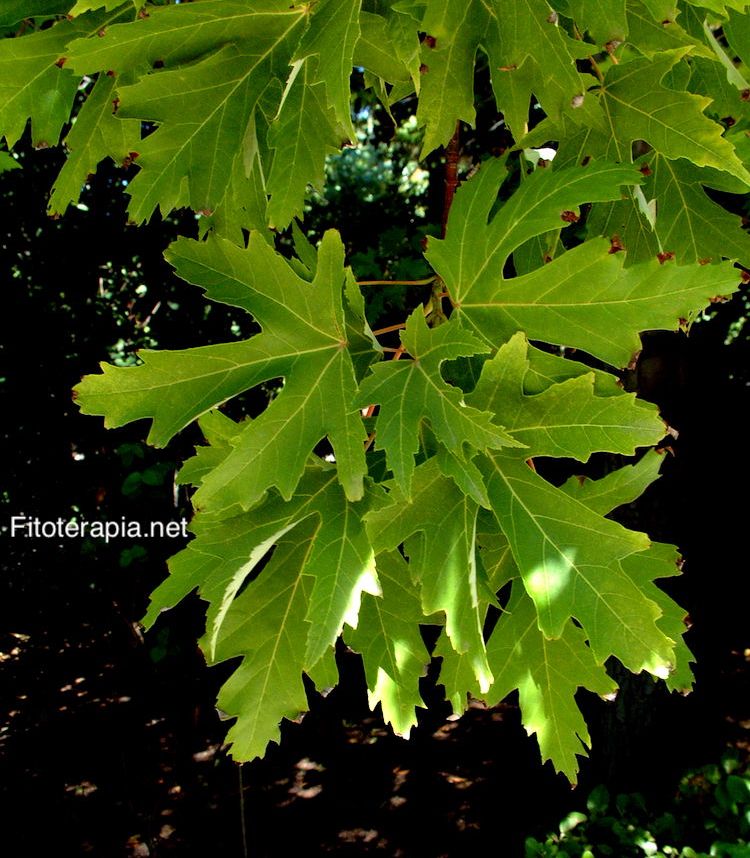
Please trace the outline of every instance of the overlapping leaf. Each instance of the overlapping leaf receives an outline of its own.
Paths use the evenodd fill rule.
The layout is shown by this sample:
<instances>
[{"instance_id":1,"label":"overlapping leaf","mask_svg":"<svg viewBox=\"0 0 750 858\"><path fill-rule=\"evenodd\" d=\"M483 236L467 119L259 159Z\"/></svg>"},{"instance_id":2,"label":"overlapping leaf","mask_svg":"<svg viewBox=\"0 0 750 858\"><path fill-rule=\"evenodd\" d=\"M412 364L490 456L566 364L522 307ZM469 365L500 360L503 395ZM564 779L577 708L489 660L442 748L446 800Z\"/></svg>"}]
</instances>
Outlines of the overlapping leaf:
<instances>
[{"instance_id":1,"label":"overlapping leaf","mask_svg":"<svg viewBox=\"0 0 750 858\"><path fill-rule=\"evenodd\" d=\"M50 27L19 38L6 38L0 41L0 136L4 137L9 147L16 144L30 119L32 144L38 147L54 146L58 143L63 126L69 119L80 78L71 72L66 60L68 46L74 38L95 36L103 28L127 16L121 8L111 12L98 12L80 16L74 20L63 20ZM132 7L129 13L132 18Z\"/></svg>"},{"instance_id":2,"label":"overlapping leaf","mask_svg":"<svg viewBox=\"0 0 750 858\"><path fill-rule=\"evenodd\" d=\"M222 711L237 718L227 737L235 759L246 760L264 755L269 742L279 740L279 723L284 717L292 721L307 710L307 699L302 679L305 668L306 636L311 626L307 618L312 580L305 572L305 564L312 540L312 527L303 525L288 538L280 540L273 556L262 572L230 606L219 632L214 656L217 661L243 655L242 661L221 689L218 704ZM333 662L333 651L329 649L318 664Z\"/></svg>"},{"instance_id":3,"label":"overlapping leaf","mask_svg":"<svg viewBox=\"0 0 750 858\"><path fill-rule=\"evenodd\" d=\"M500 161L487 167L457 195L445 241L432 240L427 256L447 285L460 322L490 343L500 343L523 329L529 338L582 349L614 366L625 366L640 347L638 332L645 329L674 329L716 295L728 295L737 289L737 278L730 264L711 266L681 266L656 260L624 269L623 253L613 253L608 240L589 240L551 261L548 265L519 277L506 278L504 268L511 253L531 236L558 228L561 221L577 219L577 208L583 201L617 199L622 184L635 182L633 168L592 164L588 166L536 171L488 222L504 171Z\"/></svg>"},{"instance_id":4,"label":"overlapping leaf","mask_svg":"<svg viewBox=\"0 0 750 858\"><path fill-rule=\"evenodd\" d=\"M350 499L361 498L365 461L363 443L367 435L353 402L356 382L345 331L343 247L336 233L328 232L321 245L314 282L303 281L259 235L253 234L247 251L219 238L205 243L180 239L167 254L182 278L203 285L209 298L238 306L252 313L265 331L247 341L172 352L143 352L144 366L133 368L103 367L104 375L89 376L77 389L83 412L106 415L109 426L145 417L153 418L150 441L162 444L194 418L241 391L280 376L286 380L282 391L258 419L245 426L227 458L204 481L194 500L198 506L222 509L239 503L245 510L258 500L269 486L277 486L286 499L292 496L311 449L327 434L336 454L339 477Z\"/></svg>"},{"instance_id":5,"label":"overlapping leaf","mask_svg":"<svg viewBox=\"0 0 750 858\"><path fill-rule=\"evenodd\" d=\"M581 754L591 742L586 724L575 700L575 695L580 685L603 696L614 693L618 687L585 643L585 633L569 621L562 630L559 638L550 641L539 631L534 603L521 588L514 587L513 595L488 644L488 655L496 680L486 698L490 706L498 703L512 691L518 689L523 722L528 733L537 735L543 761L550 759L557 770L562 772L575 784L578 768L576 754Z\"/></svg>"},{"instance_id":6,"label":"overlapping leaf","mask_svg":"<svg viewBox=\"0 0 750 858\"><path fill-rule=\"evenodd\" d=\"M145 622L151 626L159 611L172 606L197 587L201 596L209 603L207 618L207 651L212 658L217 651L219 634L228 610L239 590L272 548L299 525L312 517L315 522L309 536L309 546L303 557L302 574L310 576L308 615L310 623L302 656L305 666L313 666L334 642L345 622L355 626L362 592L379 593L373 555L362 518L379 496L373 489L358 505L348 502L336 480L335 469L317 467L307 471L292 501L285 501L274 493L249 513L219 519L199 515L192 526L197 538L171 562L171 574L153 594Z\"/></svg>"},{"instance_id":7,"label":"overlapping leaf","mask_svg":"<svg viewBox=\"0 0 750 858\"><path fill-rule=\"evenodd\" d=\"M193 543L172 561L170 577L155 591L147 622L195 588L208 603L205 649L211 660L243 659L220 695L219 706L237 720L228 735L239 760L263 754L282 720L305 710L303 672L325 687L336 681L331 647L340 632L363 655L370 699L402 735L414 727L427 655L418 626L424 621L446 626L436 649L448 698L459 713L472 693L493 703L518 688L525 726L538 737L542 756L572 779L590 737L573 698L579 686L606 695L615 688L601 666L613 654L634 672L646 669L680 691L692 685L682 611L655 583L677 572L675 551L605 517L618 505L632 501L656 478L660 459L654 452L604 478L553 485L534 470L534 456L586 460L601 451L627 456L658 441L665 429L654 408L621 391L613 374L586 366L586 353L615 368L627 364L640 347L639 332L685 325L711 298L732 294L739 280L730 260L750 263L748 237L705 188L741 193L750 181L743 159L746 76L733 57L749 58L747 17L737 0L677 11L671 3L571 0L550 7L542 0L404 0L363 4L359 1L215 0L142 7L141 2L29 2L21 17L49 18L43 28L0 45L0 133L12 147L30 120L33 144L55 143L67 121L82 75L98 76L66 139L69 159L55 185L49 211L61 213L102 158L134 159L140 170L128 189L134 221L186 205L201 213L199 235L217 231L230 240L178 241L167 254L181 276L205 289L208 298L247 310L262 331L244 341L172 352L144 352L139 368L107 368L77 388L84 412L105 415L108 426L152 418L150 441L161 444L198 416L208 442L182 470L180 482L197 484ZM268 224L282 228L303 211L306 188L322 181L324 157L353 135L349 77L355 62L387 107L416 90L425 153L449 141L459 121L474 122L474 61L485 57L503 123L520 139L535 102L547 115L522 144L559 143L555 165L526 175L513 195L502 189L507 160L485 164L455 197L445 240L431 239L427 256L454 304L449 322L430 328L419 305L406 321L398 358L370 365L382 352L368 326L362 294L344 265L341 239L328 232L317 252L294 227L297 261L276 254ZM213 409L224 401L267 381L278 391L261 416L236 424ZM585 65L592 50L629 41L615 62ZM371 472L385 477L381 451L394 478L377 487L367 474L367 458L381 458ZM512 596L485 643L499 589ZM360 408L377 407L371 454ZM550 352L543 343L583 350L582 363ZM571 240L567 226L585 215L587 241ZM332 444L329 466L310 454L324 437ZM0 27L17 25L20 5L0 10ZM725 20L725 37L705 20L705 8ZM445 362L473 358L470 374L453 364L449 384ZM739 120L728 136L716 119ZM50 20L72 10L73 20Z\"/></svg>"},{"instance_id":8,"label":"overlapping leaf","mask_svg":"<svg viewBox=\"0 0 750 858\"><path fill-rule=\"evenodd\" d=\"M417 722L416 709L425 707L419 692L419 679L425 675L430 658L419 631L419 624L424 620L418 595L411 579L409 567L401 555L396 551L380 554L377 559L378 577L382 591L382 597L367 595L363 597L356 629L344 632L347 642L362 655L368 687L368 695L371 708L381 703L384 720L392 724L394 731L406 738Z\"/></svg>"},{"instance_id":9,"label":"overlapping leaf","mask_svg":"<svg viewBox=\"0 0 750 858\"><path fill-rule=\"evenodd\" d=\"M490 350L471 334L448 325L429 330L420 307L409 318L401 337L403 347L409 353L410 359L382 362L374 367L373 374L364 381L357 398L357 404L362 408L374 403L380 406L376 427L378 448L385 449L388 463L405 495L409 498L415 455L419 448L418 430L422 419L428 418L434 434L455 455L464 460L464 444L479 449L520 444L492 422L488 414L466 407L461 391L445 382L440 375L440 366L445 360L486 352Z\"/></svg>"},{"instance_id":10,"label":"overlapping leaf","mask_svg":"<svg viewBox=\"0 0 750 858\"><path fill-rule=\"evenodd\" d=\"M116 82L113 76L101 75L78 113L74 126L64 140L68 156L54 184L48 207L49 214L63 214L68 205L78 200L81 188L90 174L94 173L99 163L108 157L121 164L134 155L140 146L140 122L136 120L122 120L115 117L114 113L116 98Z\"/></svg>"},{"instance_id":11,"label":"overlapping leaf","mask_svg":"<svg viewBox=\"0 0 750 858\"><path fill-rule=\"evenodd\" d=\"M420 587L422 608L425 616L440 611L444 612L446 631L456 653L466 653L480 689L486 690L492 678L486 659L482 630L484 615L478 594L475 547L477 504L460 491L452 480L443 475L434 458L417 467L412 495L409 500L396 488L391 494L390 505L367 515L367 526L376 552L395 548L412 536L407 547L412 573Z\"/></svg>"},{"instance_id":12,"label":"overlapping leaf","mask_svg":"<svg viewBox=\"0 0 750 858\"><path fill-rule=\"evenodd\" d=\"M572 457L585 463L594 452L603 451L632 455L636 447L656 444L665 435L665 428L654 406L636 399L634 394L603 397L595 395L593 373L585 373L553 385L537 395L529 396L524 393L524 379L529 368L528 343L523 333L518 333L498 351L497 356L485 364L479 383L468 399L494 414L503 416L508 434L525 445L524 456Z\"/></svg>"},{"instance_id":13,"label":"overlapping leaf","mask_svg":"<svg viewBox=\"0 0 750 858\"><path fill-rule=\"evenodd\" d=\"M588 55L590 49L571 39L557 26L556 15L544 0L521 0L482 2L478 0L430 0L426 2L405 2L398 4L397 9L411 11L428 37L423 43L421 91L425 97L420 102L418 118L426 127L423 149L424 154L449 141L459 120L474 124L473 65L480 45L488 54L496 98L506 120L516 135L523 133L528 117L530 101L533 94L549 116L558 116L565 112L579 122L598 122L594 101L586 93L590 84L576 68L575 59Z\"/></svg>"},{"instance_id":14,"label":"overlapping leaf","mask_svg":"<svg viewBox=\"0 0 750 858\"><path fill-rule=\"evenodd\" d=\"M579 686L603 695L610 695L617 687L603 670L603 657L587 645L585 632L570 621L564 624L560 638L548 638L540 632L534 603L524 588L514 581L511 599L495 626L487 645L488 660L495 679L487 693L481 692L465 656L459 655L441 638L435 652L442 660L440 679L456 714L463 713L469 693L491 704L499 702L512 690L519 689L523 720L528 732L536 732L543 759L550 759L556 768L574 782L578 767L576 759L590 743L587 729L573 698ZM649 664L656 675L665 676L669 688L682 690L691 688L692 676L688 665L693 657L683 641L685 612L658 587L653 580L678 574L674 547L654 543L647 550L624 557L620 572L663 612L655 621L658 629L674 642L674 661ZM605 515L615 508L636 498L658 477L662 457L650 451L634 465L625 466L598 480L574 478L560 488L596 515ZM493 531L491 522L484 521L479 538L490 548L483 556L499 574L494 577L493 586L500 586L520 574L510 554L510 544L500 531Z\"/></svg>"}]
</instances>

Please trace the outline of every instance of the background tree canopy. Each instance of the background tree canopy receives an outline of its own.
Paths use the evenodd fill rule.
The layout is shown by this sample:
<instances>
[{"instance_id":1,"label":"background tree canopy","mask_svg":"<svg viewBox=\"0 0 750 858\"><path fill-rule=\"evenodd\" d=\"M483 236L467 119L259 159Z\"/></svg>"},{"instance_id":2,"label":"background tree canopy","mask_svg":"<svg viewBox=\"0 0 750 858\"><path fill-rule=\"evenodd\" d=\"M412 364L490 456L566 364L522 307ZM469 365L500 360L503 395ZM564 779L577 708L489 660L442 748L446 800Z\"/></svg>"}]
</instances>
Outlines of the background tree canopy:
<instances>
[{"instance_id":1,"label":"background tree canopy","mask_svg":"<svg viewBox=\"0 0 750 858\"><path fill-rule=\"evenodd\" d=\"M2 393L14 404L29 389L37 393L7 436L10 454L5 509L48 519L176 518L193 506L192 539L144 606L170 545L9 542L12 632L25 644L61 598L82 615L115 615L127 635L196 590L208 609L201 647L209 662L224 663L218 708L235 719L227 737L236 760L262 756L283 719L294 719L344 674L344 689L365 682L369 704L402 736L483 701L493 707L516 692L522 721L546 760L573 781L594 732L608 761L591 764L626 782L638 766L615 750L634 729L643 759L683 701L629 674L649 673L674 691L694 687L684 619L688 612L704 636L689 641L698 658L698 720L734 707L703 708L728 651L744 652L740 620L746 587L733 573L741 518L716 457L728 425L738 425L746 389L743 296L728 300L746 277L747 43L744 5L609 4L600 10L572 4L316 3L201 1L192 3L10 4L0 14L0 130L9 149L0 154L8 223L3 266L14 297ZM201 633L193 601L147 637L154 674L192 659L189 640ZM107 363L77 386L77 404L112 427L149 418L149 450L140 424L102 436L96 421L78 415L65 394L99 359ZM582 691L610 698L620 686L616 715ZM747 460L734 456L730 482L741 485ZM363 658L364 677L345 654L340 638ZM681 582L672 542L690 561ZM711 564L710 586L690 569ZM644 719L656 694L663 708ZM59 578L58 557L75 573Z\"/></svg>"}]
</instances>

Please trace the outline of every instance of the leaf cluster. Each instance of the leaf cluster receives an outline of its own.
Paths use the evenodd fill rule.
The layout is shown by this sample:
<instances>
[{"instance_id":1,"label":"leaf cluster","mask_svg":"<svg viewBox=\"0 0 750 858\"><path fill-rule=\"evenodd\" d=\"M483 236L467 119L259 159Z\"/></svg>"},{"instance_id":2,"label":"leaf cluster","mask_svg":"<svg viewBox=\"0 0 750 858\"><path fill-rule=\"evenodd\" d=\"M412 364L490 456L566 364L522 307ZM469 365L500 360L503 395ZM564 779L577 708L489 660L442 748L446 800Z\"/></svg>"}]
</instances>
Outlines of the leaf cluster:
<instances>
[{"instance_id":1,"label":"leaf cluster","mask_svg":"<svg viewBox=\"0 0 750 858\"><path fill-rule=\"evenodd\" d=\"M653 450L668 432L655 407L622 389L618 375L637 358L641 331L685 329L708 304L736 292L749 244L740 222L710 192L746 193L749 19L736 2L671 6L654 0L610 0L598 5L570 0L316 0L198 0L192 3L41 2L23 12L11 3L0 24L18 31L0 44L0 132L11 149L28 126L35 146L64 144L69 154L50 194L49 213L60 214L76 199L87 176L105 157L138 169L126 189L134 223L184 207L196 212L201 239L178 238L165 255L180 278L203 289L207 299L238 309L258 331L244 340L171 351L143 351L137 368L105 365L76 388L81 409L113 426L150 418L149 441L160 446L197 419L206 440L178 477L194 488L193 542L170 563L170 575L153 594L145 625L195 589L208 604L204 653L212 661L241 658L219 697L219 707L236 720L228 736L238 760L263 755L282 718L296 718L307 706L303 674L323 689L337 681L333 647L340 636L363 656L370 701L402 736L417 724L421 681L432 656L442 659L440 679L456 714L464 711L470 694L493 705L517 689L526 730L537 736L542 756L573 781L590 738L574 697L581 686L607 698L618 689L604 667L610 656L686 691L692 684L682 611L656 583L679 572L677 549L619 525L610 514L656 481L663 456ZM329 229L315 246L293 222L294 257L278 252L274 237L304 213L307 192L322 185L327 157L355 139L349 78L355 66L384 111L416 98L422 157L458 138L457 126L475 122L474 74L477 61L489 72L496 110L515 151L487 161L457 190L443 236L429 238L424 256L430 277L384 288L428 286L426 302L403 299L404 317L387 330L372 330L362 289L346 262L340 232ZM631 463L597 480L574 477L558 486L543 476L546 458L571 460L577 474L597 452L632 457ZM236 422L218 409L231 398L264 385L275 393L258 417ZM424 623L443 629L432 654L420 633ZM73 121L70 112L81 85L86 96Z\"/></svg>"}]
</instances>

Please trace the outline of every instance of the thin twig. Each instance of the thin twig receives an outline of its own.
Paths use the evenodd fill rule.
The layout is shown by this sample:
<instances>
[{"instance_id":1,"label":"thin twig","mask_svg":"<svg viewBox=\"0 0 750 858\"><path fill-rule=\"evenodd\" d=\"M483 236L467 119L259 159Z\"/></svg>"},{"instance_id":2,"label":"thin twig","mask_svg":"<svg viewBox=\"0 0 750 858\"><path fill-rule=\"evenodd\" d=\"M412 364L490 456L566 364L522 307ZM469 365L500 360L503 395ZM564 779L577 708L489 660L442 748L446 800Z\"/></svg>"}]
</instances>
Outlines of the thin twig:
<instances>
[{"instance_id":1,"label":"thin twig","mask_svg":"<svg viewBox=\"0 0 750 858\"><path fill-rule=\"evenodd\" d=\"M362 286L399 286L422 286L431 284L436 278L434 275L430 277L420 280L379 280L357 281L357 285Z\"/></svg>"},{"instance_id":2,"label":"thin twig","mask_svg":"<svg viewBox=\"0 0 750 858\"><path fill-rule=\"evenodd\" d=\"M372 331L373 335L377 336L399 330L403 329L406 327L405 323L396 324Z\"/></svg>"}]
</instances>

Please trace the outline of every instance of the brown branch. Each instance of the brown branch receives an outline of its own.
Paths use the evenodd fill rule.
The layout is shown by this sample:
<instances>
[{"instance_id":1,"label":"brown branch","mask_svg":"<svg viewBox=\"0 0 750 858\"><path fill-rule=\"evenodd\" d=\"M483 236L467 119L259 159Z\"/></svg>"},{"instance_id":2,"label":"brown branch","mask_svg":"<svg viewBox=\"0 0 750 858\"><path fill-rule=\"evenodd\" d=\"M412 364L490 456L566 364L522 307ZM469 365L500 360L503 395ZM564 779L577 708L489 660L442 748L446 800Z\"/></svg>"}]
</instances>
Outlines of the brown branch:
<instances>
[{"instance_id":1,"label":"brown branch","mask_svg":"<svg viewBox=\"0 0 750 858\"><path fill-rule=\"evenodd\" d=\"M420 280L379 280L357 281L357 285L362 286L377 286L381 285L386 286L393 286L397 285L410 286L422 286L431 284L436 278L434 275L430 277Z\"/></svg>"},{"instance_id":2,"label":"brown branch","mask_svg":"<svg viewBox=\"0 0 750 858\"><path fill-rule=\"evenodd\" d=\"M404 329L406 327L405 323L396 324L372 331L373 335L377 336L395 331Z\"/></svg>"},{"instance_id":3,"label":"brown branch","mask_svg":"<svg viewBox=\"0 0 750 858\"><path fill-rule=\"evenodd\" d=\"M442 218L441 237L445 238L449 213L458 183L458 168L460 137L460 123L457 123L455 131L449 142L446 150L445 181L444 200Z\"/></svg>"}]
</instances>

